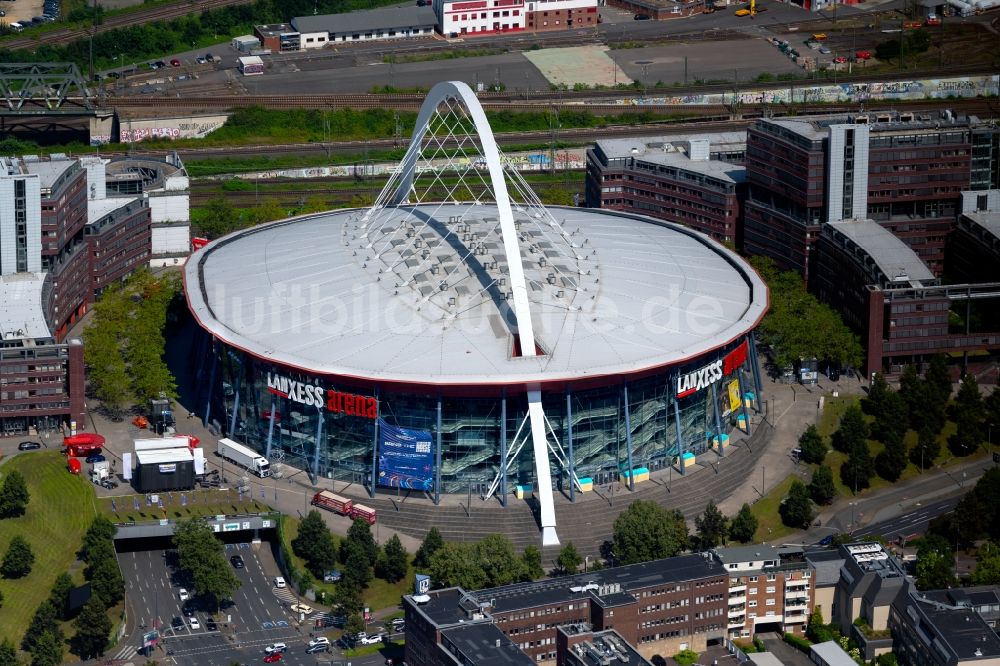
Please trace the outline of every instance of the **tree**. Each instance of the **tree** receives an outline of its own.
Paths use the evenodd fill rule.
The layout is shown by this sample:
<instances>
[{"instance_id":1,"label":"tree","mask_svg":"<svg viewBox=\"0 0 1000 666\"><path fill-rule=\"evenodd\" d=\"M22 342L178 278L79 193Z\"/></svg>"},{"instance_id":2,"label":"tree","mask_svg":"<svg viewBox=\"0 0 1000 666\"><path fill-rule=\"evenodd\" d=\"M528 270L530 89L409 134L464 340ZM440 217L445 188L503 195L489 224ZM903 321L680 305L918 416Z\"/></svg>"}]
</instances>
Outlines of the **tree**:
<instances>
[{"instance_id":1,"label":"tree","mask_svg":"<svg viewBox=\"0 0 1000 666\"><path fill-rule=\"evenodd\" d=\"M519 580L522 576L522 561L515 551L510 541L506 536L498 534L490 534L475 545L476 559L485 576L485 586L494 587L505 585Z\"/></svg>"},{"instance_id":2,"label":"tree","mask_svg":"<svg viewBox=\"0 0 1000 666\"><path fill-rule=\"evenodd\" d=\"M951 543L947 539L935 534L928 534L916 541L917 547L916 583L919 590L948 588L954 584L953 568L955 563L954 554Z\"/></svg>"},{"instance_id":3,"label":"tree","mask_svg":"<svg viewBox=\"0 0 1000 666\"><path fill-rule=\"evenodd\" d=\"M338 551L334 538L319 511L312 509L299 524L298 534L291 544L294 553L305 560L307 568L318 578L334 567L338 559Z\"/></svg>"},{"instance_id":4,"label":"tree","mask_svg":"<svg viewBox=\"0 0 1000 666\"><path fill-rule=\"evenodd\" d=\"M933 466L936 459L940 453L940 444L935 433L928 427L923 427L918 433L917 444L910 450L909 455L910 461L921 469L927 469Z\"/></svg>"},{"instance_id":5,"label":"tree","mask_svg":"<svg viewBox=\"0 0 1000 666\"><path fill-rule=\"evenodd\" d=\"M985 409L975 377L970 373L963 379L953 405L953 417L957 425L957 430L948 440L949 449L957 456L965 456L974 453L979 447L984 437L984 432L983 424L985 416Z\"/></svg>"},{"instance_id":6,"label":"tree","mask_svg":"<svg viewBox=\"0 0 1000 666\"><path fill-rule=\"evenodd\" d=\"M833 639L833 633L828 626L823 621L822 611L820 607L816 606L810 615L805 636L814 643L821 643Z\"/></svg>"},{"instance_id":7,"label":"tree","mask_svg":"<svg viewBox=\"0 0 1000 666\"><path fill-rule=\"evenodd\" d=\"M825 465L821 465L813 473L808 489L810 498L818 505L829 505L833 500L836 495L836 490L831 469Z\"/></svg>"},{"instance_id":8,"label":"tree","mask_svg":"<svg viewBox=\"0 0 1000 666\"><path fill-rule=\"evenodd\" d=\"M435 587L441 587L460 586L468 590L475 590L484 587L486 583L486 575L478 564L475 546L465 543L446 543L436 550L430 559L429 572Z\"/></svg>"},{"instance_id":9,"label":"tree","mask_svg":"<svg viewBox=\"0 0 1000 666\"><path fill-rule=\"evenodd\" d=\"M419 569L428 567L432 556L444 543L443 539L440 532L437 527L431 527L417 551L414 557L414 566Z\"/></svg>"},{"instance_id":10,"label":"tree","mask_svg":"<svg viewBox=\"0 0 1000 666\"><path fill-rule=\"evenodd\" d=\"M16 535L12 539L4 556L0 569L0 574L9 579L20 578L30 573L35 557L29 544L22 536Z\"/></svg>"},{"instance_id":11,"label":"tree","mask_svg":"<svg viewBox=\"0 0 1000 666\"><path fill-rule=\"evenodd\" d=\"M372 534L370 525L363 518L355 518L348 530L347 537L341 543L341 559L346 563L346 557L347 551L344 550L344 543L351 542L361 547L362 551L367 559L368 565L373 566L377 559L379 550Z\"/></svg>"},{"instance_id":12,"label":"tree","mask_svg":"<svg viewBox=\"0 0 1000 666\"><path fill-rule=\"evenodd\" d=\"M344 567L341 584L346 582L360 590L365 589L372 578L370 561L363 545L349 538L341 541L341 551Z\"/></svg>"},{"instance_id":13,"label":"tree","mask_svg":"<svg viewBox=\"0 0 1000 666\"><path fill-rule=\"evenodd\" d=\"M871 435L874 439L884 442L903 438L909 425L909 414L907 404L901 395L892 389L885 380L881 373L876 373L871 384L868 396L862 402L863 409L874 418L871 428Z\"/></svg>"},{"instance_id":14,"label":"tree","mask_svg":"<svg viewBox=\"0 0 1000 666\"><path fill-rule=\"evenodd\" d=\"M729 530L729 535L731 539L744 543L748 543L752 541L757 530L758 526L758 522L751 509L749 503L744 503L739 511L730 523Z\"/></svg>"},{"instance_id":15,"label":"tree","mask_svg":"<svg viewBox=\"0 0 1000 666\"><path fill-rule=\"evenodd\" d=\"M345 632L349 635L354 635L366 629L366 625L361 614L359 613L354 613L349 615L345 624Z\"/></svg>"},{"instance_id":16,"label":"tree","mask_svg":"<svg viewBox=\"0 0 1000 666\"><path fill-rule=\"evenodd\" d=\"M897 481L907 466L907 458L906 447L901 434L892 433L885 443L885 448L876 457L874 461L874 469L879 476L891 482Z\"/></svg>"},{"instance_id":17,"label":"tree","mask_svg":"<svg viewBox=\"0 0 1000 666\"><path fill-rule=\"evenodd\" d=\"M238 229L243 226L236 208L224 196L216 196L207 202L204 215L197 224L206 237L213 240Z\"/></svg>"},{"instance_id":18,"label":"tree","mask_svg":"<svg viewBox=\"0 0 1000 666\"><path fill-rule=\"evenodd\" d=\"M687 548L689 541L686 522L682 514L677 510L669 511L653 501L637 500L616 518L613 527L613 551L617 561L622 564L629 564L674 556Z\"/></svg>"},{"instance_id":19,"label":"tree","mask_svg":"<svg viewBox=\"0 0 1000 666\"><path fill-rule=\"evenodd\" d=\"M72 579L68 573L64 572L59 574L55 581L49 597L49 601L61 619L68 619L68 608L69 596L74 586L73 585Z\"/></svg>"},{"instance_id":20,"label":"tree","mask_svg":"<svg viewBox=\"0 0 1000 666\"><path fill-rule=\"evenodd\" d=\"M30 495L23 475L17 469L13 469L5 475L2 486L0 486L0 516L5 518L23 515L30 499Z\"/></svg>"},{"instance_id":21,"label":"tree","mask_svg":"<svg viewBox=\"0 0 1000 666\"><path fill-rule=\"evenodd\" d=\"M855 493L870 486L870 480L874 474L874 465L866 442L862 441L859 443L855 443L849 453L848 459L841 466L840 474L842 482Z\"/></svg>"},{"instance_id":22,"label":"tree","mask_svg":"<svg viewBox=\"0 0 1000 666\"><path fill-rule=\"evenodd\" d=\"M341 616L348 617L361 612L363 608L363 601L361 597L361 593L360 588L343 578L341 581L334 589L332 605Z\"/></svg>"},{"instance_id":23,"label":"tree","mask_svg":"<svg viewBox=\"0 0 1000 666\"><path fill-rule=\"evenodd\" d=\"M210 526L201 519L192 518L179 521L175 528L173 539L177 550L180 568L190 579L198 595L217 608L221 601L230 597L242 583L235 575L225 559L223 546L215 536Z\"/></svg>"},{"instance_id":24,"label":"tree","mask_svg":"<svg viewBox=\"0 0 1000 666\"><path fill-rule=\"evenodd\" d=\"M386 543L380 561L380 576L385 580L391 583L397 582L405 577L407 573L409 564L409 554L403 546L398 536L394 534Z\"/></svg>"},{"instance_id":25,"label":"tree","mask_svg":"<svg viewBox=\"0 0 1000 666\"><path fill-rule=\"evenodd\" d=\"M916 585L919 590L940 589L950 587L955 583L952 566L946 556L935 550L922 557L918 557L916 568Z\"/></svg>"},{"instance_id":26,"label":"tree","mask_svg":"<svg viewBox=\"0 0 1000 666\"><path fill-rule=\"evenodd\" d=\"M546 575L542 565L541 552L538 547L533 544L529 544L522 553L522 560L524 565L523 576L523 580L527 581L540 579Z\"/></svg>"},{"instance_id":27,"label":"tree","mask_svg":"<svg viewBox=\"0 0 1000 666\"><path fill-rule=\"evenodd\" d=\"M695 518L695 526L698 533L698 540L700 548L708 550L724 544L728 530L728 521L716 505L714 500L710 500L701 516Z\"/></svg>"},{"instance_id":28,"label":"tree","mask_svg":"<svg viewBox=\"0 0 1000 666\"><path fill-rule=\"evenodd\" d=\"M111 557L99 561L90 567L90 581L93 594L103 602L104 606L108 608L116 604L124 598L124 581L116 559ZM201 588L196 585L196 589L201 594Z\"/></svg>"},{"instance_id":29,"label":"tree","mask_svg":"<svg viewBox=\"0 0 1000 666\"><path fill-rule=\"evenodd\" d=\"M800 358L830 359L843 365L859 366L862 356L862 350L858 338L843 322L839 315L830 307L821 303L805 289L805 285L800 275L791 271L780 272L772 259L758 256L751 259L751 263L768 285L771 297L770 310L758 329L761 339L775 350L775 360L779 367L790 365Z\"/></svg>"},{"instance_id":30,"label":"tree","mask_svg":"<svg viewBox=\"0 0 1000 666\"><path fill-rule=\"evenodd\" d=\"M844 453L849 453L859 444L864 444L869 436L869 429L861 409L857 405L851 404L845 411L841 419L838 429L833 434L831 440L834 450Z\"/></svg>"},{"instance_id":31,"label":"tree","mask_svg":"<svg viewBox=\"0 0 1000 666\"><path fill-rule=\"evenodd\" d=\"M98 597L94 596L86 604L74 622L75 633L71 641L72 652L85 660L101 656L106 648L112 628L112 624L106 612L105 606Z\"/></svg>"},{"instance_id":32,"label":"tree","mask_svg":"<svg viewBox=\"0 0 1000 666\"><path fill-rule=\"evenodd\" d=\"M924 380L930 400L945 406L951 398L953 386L952 376L947 364L947 359L942 353L933 356L924 374Z\"/></svg>"},{"instance_id":33,"label":"tree","mask_svg":"<svg viewBox=\"0 0 1000 666\"><path fill-rule=\"evenodd\" d=\"M112 543L115 535L117 531L117 527L103 514L99 514L93 519L84 536L81 548L79 552L80 559L90 562L89 552L91 548L105 546Z\"/></svg>"},{"instance_id":34,"label":"tree","mask_svg":"<svg viewBox=\"0 0 1000 666\"><path fill-rule=\"evenodd\" d=\"M887 396L893 392L891 388L885 379L883 373L875 372L872 377L867 397L862 399L861 404L863 411L876 419L880 417L884 410L885 403Z\"/></svg>"},{"instance_id":35,"label":"tree","mask_svg":"<svg viewBox=\"0 0 1000 666\"><path fill-rule=\"evenodd\" d=\"M33 652L38 639L45 633L52 633L58 637L58 644L62 644L62 635L59 625L57 612L50 602L46 601L39 605L35 612L22 640L21 648L26 651Z\"/></svg>"},{"instance_id":36,"label":"tree","mask_svg":"<svg viewBox=\"0 0 1000 666\"><path fill-rule=\"evenodd\" d=\"M572 542L568 542L560 551L557 560L557 564L560 571L565 575L575 574L579 566L583 560Z\"/></svg>"},{"instance_id":37,"label":"tree","mask_svg":"<svg viewBox=\"0 0 1000 666\"><path fill-rule=\"evenodd\" d=\"M0 643L0 666L18 666L20 662L19 661L17 655L16 647L12 641L8 638L4 637Z\"/></svg>"},{"instance_id":38,"label":"tree","mask_svg":"<svg viewBox=\"0 0 1000 666\"><path fill-rule=\"evenodd\" d=\"M812 502L807 488L800 480L794 479L788 493L779 507L779 513L784 524L788 526L803 529L807 528L811 523L814 515Z\"/></svg>"},{"instance_id":39,"label":"tree","mask_svg":"<svg viewBox=\"0 0 1000 666\"><path fill-rule=\"evenodd\" d=\"M41 633L36 640L32 653L31 666L58 666L62 663L63 657L62 635L57 631L48 630Z\"/></svg>"},{"instance_id":40,"label":"tree","mask_svg":"<svg viewBox=\"0 0 1000 666\"><path fill-rule=\"evenodd\" d=\"M800 458L803 461L810 464L819 464L823 462L827 453L827 447L818 431L814 425L809 425L799 438L798 443L801 451Z\"/></svg>"},{"instance_id":41,"label":"tree","mask_svg":"<svg viewBox=\"0 0 1000 666\"><path fill-rule=\"evenodd\" d=\"M976 556L976 567L970 577L970 582L974 585L996 585L1000 584L1000 548L994 542L988 542L979 549Z\"/></svg>"}]
</instances>

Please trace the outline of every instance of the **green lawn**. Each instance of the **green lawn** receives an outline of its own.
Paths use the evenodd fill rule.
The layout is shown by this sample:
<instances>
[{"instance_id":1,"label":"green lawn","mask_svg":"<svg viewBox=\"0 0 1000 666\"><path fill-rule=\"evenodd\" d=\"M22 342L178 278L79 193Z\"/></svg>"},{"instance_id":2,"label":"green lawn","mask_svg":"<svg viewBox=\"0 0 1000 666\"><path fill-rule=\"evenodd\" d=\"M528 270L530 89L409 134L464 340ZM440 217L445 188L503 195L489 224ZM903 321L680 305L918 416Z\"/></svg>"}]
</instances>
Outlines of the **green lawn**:
<instances>
[{"instance_id":1,"label":"green lawn","mask_svg":"<svg viewBox=\"0 0 1000 666\"><path fill-rule=\"evenodd\" d=\"M411 564L406 577L397 583L390 583L378 578L373 578L368 587L362 595L365 603L374 613L384 609L395 608L399 606L401 596L413 590L415 574ZM282 521L282 525L285 539L289 546L296 537L300 519L286 515ZM315 587L318 599L321 592L329 597L332 593L336 584L317 581ZM293 552L292 557L294 565L300 569L305 569L305 562ZM333 535L339 548L340 537ZM390 613L387 618L394 617Z\"/></svg>"},{"instance_id":2,"label":"green lawn","mask_svg":"<svg viewBox=\"0 0 1000 666\"><path fill-rule=\"evenodd\" d=\"M836 398L828 398L825 402L825 407L817 428L829 447L831 435L837 430L840 420L849 405L861 402L860 396L844 396ZM948 467L963 461L986 455L986 451L982 449L971 456L956 459L948 448L948 439L956 430L956 424L948 420L937 439L940 445L940 452L934 463L936 467ZM838 495L848 497L853 496L853 489L846 486L840 481L840 469L848 456L831 448L823 463L831 467ZM921 474L918 467L910 462L904 470L899 480L892 483L876 475L870 480L870 489L859 492L859 496L871 491L885 488L911 480ZM869 448L873 459L884 450L884 444L874 440L869 440ZM904 442L908 450L916 444L917 432L910 430L905 435ZM866 415L866 420L871 424L872 418Z\"/></svg>"},{"instance_id":3,"label":"green lawn","mask_svg":"<svg viewBox=\"0 0 1000 666\"><path fill-rule=\"evenodd\" d=\"M243 501L239 499L238 490L231 488L226 491L214 489L167 493L162 493L158 496L163 500L164 506L162 510L156 505L146 507L144 495L131 494L119 496L98 498L96 506L114 522L144 522L166 518L176 520L197 516L231 515L273 511L270 506L258 500L251 500L245 492ZM135 499L139 500L139 510L135 509ZM182 505L182 494L187 501L187 505Z\"/></svg>"},{"instance_id":4,"label":"green lawn","mask_svg":"<svg viewBox=\"0 0 1000 666\"><path fill-rule=\"evenodd\" d=\"M766 495L751 506L752 513L757 518L758 528L754 537L755 542L762 542L769 541L789 535L797 530L784 525L778 512L781 501L787 494L793 481L798 477L792 473Z\"/></svg>"},{"instance_id":5,"label":"green lawn","mask_svg":"<svg viewBox=\"0 0 1000 666\"><path fill-rule=\"evenodd\" d=\"M12 580L0 579L0 590L3 594L3 604L0 610L0 635L19 643L30 619L38 605L47 598L57 575L65 571L74 571L73 566L82 537L95 515L93 487L87 479L67 472L65 457L57 451L41 451L16 456L0 467L0 477L15 468L25 477L31 497L25 516L0 520L0 552L6 552L7 545L15 535L22 535L32 547L36 558L31 573L22 579Z\"/></svg>"}]
</instances>

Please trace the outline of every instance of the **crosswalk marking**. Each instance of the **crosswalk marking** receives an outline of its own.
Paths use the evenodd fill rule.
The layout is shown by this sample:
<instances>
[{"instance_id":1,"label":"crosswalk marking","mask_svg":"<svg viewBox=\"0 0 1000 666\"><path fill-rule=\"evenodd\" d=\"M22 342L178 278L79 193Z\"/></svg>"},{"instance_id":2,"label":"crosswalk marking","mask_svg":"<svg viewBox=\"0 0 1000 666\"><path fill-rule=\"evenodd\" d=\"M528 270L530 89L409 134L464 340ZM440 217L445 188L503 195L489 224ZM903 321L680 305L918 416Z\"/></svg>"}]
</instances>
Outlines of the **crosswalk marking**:
<instances>
[{"instance_id":1,"label":"crosswalk marking","mask_svg":"<svg viewBox=\"0 0 1000 666\"><path fill-rule=\"evenodd\" d=\"M138 650L133 646L127 645L118 650L113 657L114 660L126 660L137 654Z\"/></svg>"},{"instance_id":2,"label":"crosswalk marking","mask_svg":"<svg viewBox=\"0 0 1000 666\"><path fill-rule=\"evenodd\" d=\"M279 588L273 587L272 591L275 596L281 600L290 603L297 603L297 599L293 592L292 592L287 588Z\"/></svg>"}]
</instances>

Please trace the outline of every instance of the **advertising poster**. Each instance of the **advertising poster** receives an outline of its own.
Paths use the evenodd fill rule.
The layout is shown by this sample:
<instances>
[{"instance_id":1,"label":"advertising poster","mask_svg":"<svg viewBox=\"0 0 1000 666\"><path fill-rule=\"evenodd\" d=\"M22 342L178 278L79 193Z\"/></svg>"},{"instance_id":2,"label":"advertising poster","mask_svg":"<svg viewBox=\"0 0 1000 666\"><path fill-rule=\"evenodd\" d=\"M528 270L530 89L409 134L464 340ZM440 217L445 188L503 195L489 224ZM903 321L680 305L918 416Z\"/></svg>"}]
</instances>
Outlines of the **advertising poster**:
<instances>
[{"instance_id":1,"label":"advertising poster","mask_svg":"<svg viewBox=\"0 0 1000 666\"><path fill-rule=\"evenodd\" d=\"M388 424L381 417L379 421L380 439L380 446L378 464L378 485L390 487L426 491L432 490L434 479L434 468L432 438L430 432L404 428Z\"/></svg>"},{"instance_id":2,"label":"advertising poster","mask_svg":"<svg viewBox=\"0 0 1000 666\"><path fill-rule=\"evenodd\" d=\"M741 407L739 385L738 380L734 379L728 384L728 391L730 407L731 411L735 412Z\"/></svg>"}]
</instances>

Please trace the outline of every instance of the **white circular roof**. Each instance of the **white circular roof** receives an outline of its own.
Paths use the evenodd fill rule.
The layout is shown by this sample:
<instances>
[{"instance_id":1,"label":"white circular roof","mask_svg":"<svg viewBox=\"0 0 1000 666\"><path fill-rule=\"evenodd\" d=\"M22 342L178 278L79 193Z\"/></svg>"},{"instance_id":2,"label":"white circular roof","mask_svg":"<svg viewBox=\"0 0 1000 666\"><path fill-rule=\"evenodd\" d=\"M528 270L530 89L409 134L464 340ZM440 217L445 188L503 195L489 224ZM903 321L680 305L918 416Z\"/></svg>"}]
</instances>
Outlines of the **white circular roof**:
<instances>
[{"instance_id":1,"label":"white circular roof","mask_svg":"<svg viewBox=\"0 0 1000 666\"><path fill-rule=\"evenodd\" d=\"M193 254L184 270L190 308L203 327L225 342L269 361L315 374L421 384L519 384L637 373L696 357L734 340L754 327L767 309L766 286L741 258L702 235L675 225L635 215L580 208L551 208L562 238L524 220L519 232L534 334L542 355L533 358L515 356L514 319L495 205L424 205L399 209L399 226L383 214L376 228L364 227L361 211L338 211L277 222L230 235Z\"/></svg>"}]
</instances>

